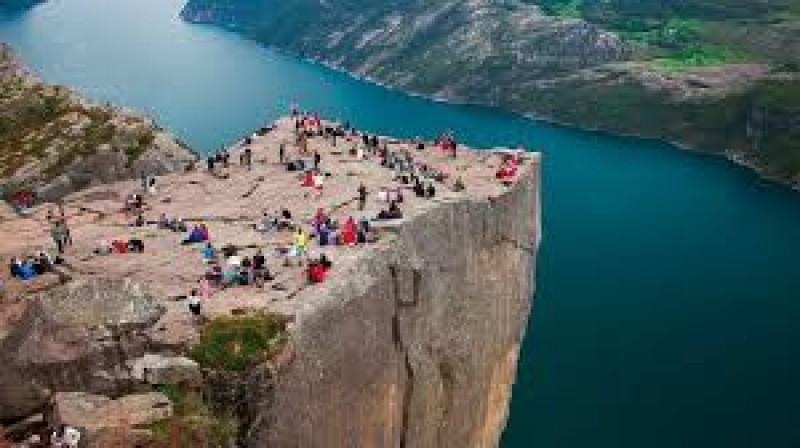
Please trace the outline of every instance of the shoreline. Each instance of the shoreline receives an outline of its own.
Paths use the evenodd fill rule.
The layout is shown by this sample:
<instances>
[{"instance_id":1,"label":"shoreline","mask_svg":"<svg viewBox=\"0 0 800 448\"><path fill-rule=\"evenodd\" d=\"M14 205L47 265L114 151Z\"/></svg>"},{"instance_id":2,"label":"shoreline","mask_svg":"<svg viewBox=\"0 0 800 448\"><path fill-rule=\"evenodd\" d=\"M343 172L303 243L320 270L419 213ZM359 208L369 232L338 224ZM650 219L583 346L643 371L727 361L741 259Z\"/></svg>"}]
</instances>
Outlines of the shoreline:
<instances>
[{"instance_id":1,"label":"shoreline","mask_svg":"<svg viewBox=\"0 0 800 448\"><path fill-rule=\"evenodd\" d=\"M739 155L731 153L726 147L718 151L712 151L678 141L645 136L634 132L619 132L588 126L583 126L562 121L532 112L524 112L501 106L484 104L432 95L405 89L346 69L336 64L290 50L260 42L245 29L212 22L196 21L186 18L181 11L178 18L189 24L209 26L233 33L263 48L291 58L325 68L346 76L350 79L380 87L392 92L441 104L462 107L474 107L507 114L534 122L543 123L563 129L585 132L613 137L617 137L667 145L681 151L712 157L726 161L733 167L745 168L761 180L800 193L800 181L794 182L790 180L776 177L765 172L764 168L743 158Z\"/></svg>"}]
</instances>

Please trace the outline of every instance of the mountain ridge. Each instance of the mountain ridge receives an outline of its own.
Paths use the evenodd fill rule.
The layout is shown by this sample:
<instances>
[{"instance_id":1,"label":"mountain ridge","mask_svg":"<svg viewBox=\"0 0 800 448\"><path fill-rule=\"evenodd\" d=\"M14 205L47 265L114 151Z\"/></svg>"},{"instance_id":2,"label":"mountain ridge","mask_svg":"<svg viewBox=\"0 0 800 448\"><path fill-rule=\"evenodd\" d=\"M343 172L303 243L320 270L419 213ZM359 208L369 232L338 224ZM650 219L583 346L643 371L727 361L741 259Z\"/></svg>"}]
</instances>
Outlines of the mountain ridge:
<instances>
[{"instance_id":1,"label":"mountain ridge","mask_svg":"<svg viewBox=\"0 0 800 448\"><path fill-rule=\"evenodd\" d=\"M399 2L352 0L320 2L301 0L285 2L241 0L190 0L181 14L188 22L217 24L261 42L396 89L452 102L492 106L569 125L663 140L721 155L754 168L765 177L797 186L800 182L800 125L800 75L795 65L800 56L800 26L794 11L733 0L715 3L702 0L624 2L619 0L603 3L604 7L579 1L541 0L534 2L483 0L460 2L449 0ZM790 7L792 2L772 3Z\"/></svg>"}]
</instances>

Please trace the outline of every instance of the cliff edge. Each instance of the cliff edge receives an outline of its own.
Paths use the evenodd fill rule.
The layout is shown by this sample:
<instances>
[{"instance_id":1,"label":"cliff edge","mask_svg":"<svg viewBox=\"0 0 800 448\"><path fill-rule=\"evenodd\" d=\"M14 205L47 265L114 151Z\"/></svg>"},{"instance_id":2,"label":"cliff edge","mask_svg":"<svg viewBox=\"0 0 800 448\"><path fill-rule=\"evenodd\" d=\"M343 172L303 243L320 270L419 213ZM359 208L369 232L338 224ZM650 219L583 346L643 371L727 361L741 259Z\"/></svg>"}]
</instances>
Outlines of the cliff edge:
<instances>
[{"instance_id":1,"label":"cliff edge","mask_svg":"<svg viewBox=\"0 0 800 448\"><path fill-rule=\"evenodd\" d=\"M0 43L0 193L7 198L20 190L35 191L42 200L55 200L85 187L143 175L159 174L180 169L195 160L195 156L185 144L159 127L150 119L119 107L94 104L65 87L45 84L29 71L6 44Z\"/></svg>"},{"instance_id":2,"label":"cliff edge","mask_svg":"<svg viewBox=\"0 0 800 448\"><path fill-rule=\"evenodd\" d=\"M154 407L152 417L168 421L157 428L128 425L110 421L83 429L91 447L113 434L159 440L159 435L180 433L179 447L198 431L185 429L202 418L202 428L236 428L211 446L230 446L231 437L246 446L309 447L495 447L504 428L519 353L533 299L535 260L540 238L540 155L503 149L476 151L459 145L455 152L435 144L359 133L328 122L303 128L284 118L230 148L230 162L209 160L206 168L158 175L155 189L144 192L135 180L99 185L65 197L62 208L74 240L53 270L31 279L8 278L0 307L0 391L9 391L0 402L0 421L15 429L32 414L43 412L45 423L83 425L82 407L140 404L154 388L172 400L176 416L168 416ZM0 261L54 250L47 233L49 204L42 204L25 216L0 221L0 233L18 237L0 240ZM187 307L188 294L214 275L216 265L223 274L202 303L202 319L193 318ZM263 253L270 274L262 286L239 275L245 261ZM204 244L188 244L176 218L189 227L204 224L217 255L209 259ZM345 229L350 218L369 224L357 241L346 242ZM316 153L325 186L311 187L309 174L294 168L313 166ZM312 279L310 264L324 255L332 263L322 281ZM296 229L307 229L312 237L307 255L296 255ZM331 221L337 238L314 229L321 213ZM380 218L401 195L401 217ZM120 249L126 242L141 241L142 252ZM422 195L409 180L412 175L428 186ZM131 211L132 193L141 195L144 204ZM515 174L496 176L513 163ZM112 242L113 250L102 252L103 241ZM360 206L360 186L367 191Z\"/></svg>"}]
</instances>

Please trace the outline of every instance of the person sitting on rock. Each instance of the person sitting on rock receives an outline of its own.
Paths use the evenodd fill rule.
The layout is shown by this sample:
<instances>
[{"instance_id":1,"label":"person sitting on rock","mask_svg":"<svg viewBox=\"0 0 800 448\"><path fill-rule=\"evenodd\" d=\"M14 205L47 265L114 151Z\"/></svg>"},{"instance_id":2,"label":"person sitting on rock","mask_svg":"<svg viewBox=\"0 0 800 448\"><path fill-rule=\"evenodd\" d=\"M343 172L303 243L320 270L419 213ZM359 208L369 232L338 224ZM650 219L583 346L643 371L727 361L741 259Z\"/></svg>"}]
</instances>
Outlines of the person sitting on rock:
<instances>
[{"instance_id":1,"label":"person sitting on rock","mask_svg":"<svg viewBox=\"0 0 800 448\"><path fill-rule=\"evenodd\" d=\"M296 256L302 256L307 253L307 247L309 238L304 229L298 228L294 236L294 251Z\"/></svg>"},{"instance_id":2,"label":"person sitting on rock","mask_svg":"<svg viewBox=\"0 0 800 448\"><path fill-rule=\"evenodd\" d=\"M309 170L305 172L302 184L300 185L303 187L313 187L314 185L314 176L311 170Z\"/></svg>"},{"instance_id":3,"label":"person sitting on rock","mask_svg":"<svg viewBox=\"0 0 800 448\"><path fill-rule=\"evenodd\" d=\"M167 214L162 213L159 217L157 224L158 228L161 229L169 229L170 227L170 222L166 215Z\"/></svg>"},{"instance_id":4,"label":"person sitting on rock","mask_svg":"<svg viewBox=\"0 0 800 448\"><path fill-rule=\"evenodd\" d=\"M349 217L343 226L342 231L342 244L347 245L355 245L357 241L357 230L354 218L353 217Z\"/></svg>"},{"instance_id":5,"label":"person sitting on rock","mask_svg":"<svg viewBox=\"0 0 800 448\"><path fill-rule=\"evenodd\" d=\"M145 225L145 221L143 215L139 214L136 218L131 225L131 226L136 227L142 227Z\"/></svg>"},{"instance_id":6,"label":"person sitting on rock","mask_svg":"<svg viewBox=\"0 0 800 448\"><path fill-rule=\"evenodd\" d=\"M183 240L183 244L194 244L202 242L208 240L204 238L203 231L199 225L195 225L186 239Z\"/></svg>"},{"instance_id":7,"label":"person sitting on rock","mask_svg":"<svg viewBox=\"0 0 800 448\"><path fill-rule=\"evenodd\" d=\"M436 190L432 182L427 185L425 194L426 198L430 199L434 198L436 194Z\"/></svg>"},{"instance_id":8,"label":"person sitting on rock","mask_svg":"<svg viewBox=\"0 0 800 448\"><path fill-rule=\"evenodd\" d=\"M144 253L144 244L143 240L139 239L130 239L128 242L128 250L132 253Z\"/></svg>"},{"instance_id":9,"label":"person sitting on rock","mask_svg":"<svg viewBox=\"0 0 800 448\"><path fill-rule=\"evenodd\" d=\"M425 189L421 181L422 180L417 179L415 184L413 190L416 196L420 198L424 198L425 196Z\"/></svg>"},{"instance_id":10,"label":"person sitting on rock","mask_svg":"<svg viewBox=\"0 0 800 448\"><path fill-rule=\"evenodd\" d=\"M12 257L10 261L9 266L10 276L13 278L21 278L21 266L22 264L16 257Z\"/></svg>"},{"instance_id":11,"label":"person sitting on rock","mask_svg":"<svg viewBox=\"0 0 800 448\"><path fill-rule=\"evenodd\" d=\"M43 273L53 271L54 261L51 256L47 252L41 251L37 256L37 263Z\"/></svg>"},{"instance_id":12,"label":"person sitting on rock","mask_svg":"<svg viewBox=\"0 0 800 448\"><path fill-rule=\"evenodd\" d=\"M328 218L325 213L323 208L318 208L313 219L312 225L313 223L314 228L318 230L320 226L321 226L327 222Z\"/></svg>"},{"instance_id":13,"label":"person sitting on rock","mask_svg":"<svg viewBox=\"0 0 800 448\"><path fill-rule=\"evenodd\" d=\"M207 243L205 247L201 251L201 255L204 263L209 264L215 262L217 257L216 250L211 243Z\"/></svg>"},{"instance_id":14,"label":"person sitting on rock","mask_svg":"<svg viewBox=\"0 0 800 448\"><path fill-rule=\"evenodd\" d=\"M25 281L32 279L37 276L35 269L33 265L30 261L26 260L20 264L18 278Z\"/></svg>"},{"instance_id":15,"label":"person sitting on rock","mask_svg":"<svg viewBox=\"0 0 800 448\"><path fill-rule=\"evenodd\" d=\"M377 220L387 220L400 219L404 216L398 205L395 201L391 201L390 205L388 210L381 210L378 215Z\"/></svg>"},{"instance_id":16,"label":"person sitting on rock","mask_svg":"<svg viewBox=\"0 0 800 448\"><path fill-rule=\"evenodd\" d=\"M318 244L322 247L326 246L330 244L330 234L331 232L327 224L323 223L318 227L317 234L317 240Z\"/></svg>"},{"instance_id":17,"label":"person sitting on rock","mask_svg":"<svg viewBox=\"0 0 800 448\"><path fill-rule=\"evenodd\" d=\"M462 177L459 176L456 180L453 187L453 191L458 192L465 191L466 187L462 178Z\"/></svg>"},{"instance_id":18,"label":"person sitting on rock","mask_svg":"<svg viewBox=\"0 0 800 448\"><path fill-rule=\"evenodd\" d=\"M94 250L94 254L103 256L109 255L113 252L113 248L111 244L108 240L103 239L98 242L97 246Z\"/></svg>"}]
</instances>

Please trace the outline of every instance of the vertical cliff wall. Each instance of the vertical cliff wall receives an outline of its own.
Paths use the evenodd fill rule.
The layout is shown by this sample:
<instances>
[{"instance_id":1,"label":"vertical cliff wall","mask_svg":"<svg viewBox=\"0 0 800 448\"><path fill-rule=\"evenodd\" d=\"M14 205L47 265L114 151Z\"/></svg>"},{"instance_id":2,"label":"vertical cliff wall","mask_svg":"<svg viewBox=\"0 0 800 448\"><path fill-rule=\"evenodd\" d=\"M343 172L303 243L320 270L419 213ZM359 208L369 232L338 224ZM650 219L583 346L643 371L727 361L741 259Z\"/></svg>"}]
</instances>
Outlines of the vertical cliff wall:
<instances>
[{"instance_id":1,"label":"vertical cliff wall","mask_svg":"<svg viewBox=\"0 0 800 448\"><path fill-rule=\"evenodd\" d=\"M446 447L463 448L496 446L505 423L518 355L532 303L535 257L540 238L539 159L526 168L519 182L502 195L492 199L465 198L430 202L429 208L391 230L392 234L360 259L351 270L332 279L320 289L307 290L295 299L306 303L293 328L292 361L280 371L270 398L260 403L248 439L250 447Z\"/></svg>"}]
</instances>

